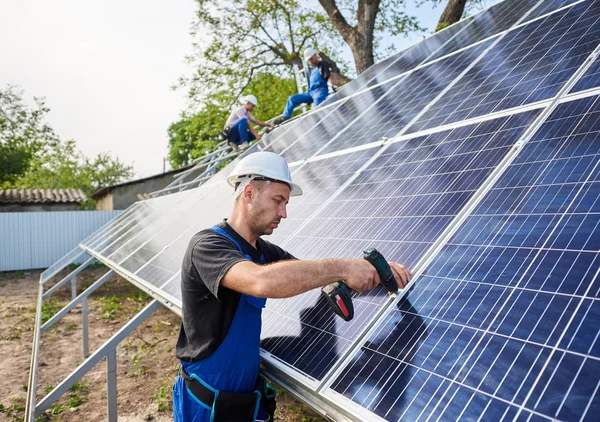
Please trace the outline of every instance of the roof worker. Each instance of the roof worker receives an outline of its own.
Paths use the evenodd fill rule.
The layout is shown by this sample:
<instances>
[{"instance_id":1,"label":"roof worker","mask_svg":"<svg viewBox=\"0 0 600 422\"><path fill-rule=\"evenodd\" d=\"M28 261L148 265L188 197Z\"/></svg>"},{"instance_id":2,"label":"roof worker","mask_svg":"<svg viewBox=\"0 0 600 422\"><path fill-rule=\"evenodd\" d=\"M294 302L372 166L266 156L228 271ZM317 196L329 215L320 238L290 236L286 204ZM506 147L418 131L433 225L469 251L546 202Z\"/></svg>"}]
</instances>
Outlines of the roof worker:
<instances>
[{"instance_id":1,"label":"roof worker","mask_svg":"<svg viewBox=\"0 0 600 422\"><path fill-rule=\"evenodd\" d=\"M307 73L308 89L306 93L295 94L289 97L285 108L283 114L274 120L274 124L279 124L286 120L290 119L295 107L303 103L312 104L316 107L326 99L328 94L328 85L332 84L331 77L331 66L326 62L318 59L318 51L312 48L307 48L304 52L304 58L308 63L310 67Z\"/></svg>"},{"instance_id":2,"label":"roof worker","mask_svg":"<svg viewBox=\"0 0 600 422\"><path fill-rule=\"evenodd\" d=\"M246 149L253 140L259 141L261 137L249 122L253 122L257 125L264 127L274 127L273 124L261 121L253 117L251 113L258 104L257 98L253 95L249 95L244 98L244 105L233 110L226 123L222 133L222 137L227 140L230 147L236 152L239 148Z\"/></svg>"},{"instance_id":3,"label":"roof worker","mask_svg":"<svg viewBox=\"0 0 600 422\"><path fill-rule=\"evenodd\" d=\"M259 373L259 355L262 311L268 298L281 298L290 297L341 280L356 292L370 290L380 282L374 266L363 259L296 260L292 255L261 237L272 233L287 215L286 208L290 197L302 195L302 189L292 181L288 166L284 159L275 153L263 151L248 155L239 162L229 177L227 182L234 188L235 202L229 218L209 229L202 230L192 237L183 259L181 274L182 318L176 353L181 363L181 370L173 388L174 420L187 422L272 420L275 407L274 392ZM412 276L405 266L389 262L399 287L405 287Z\"/></svg>"}]
</instances>

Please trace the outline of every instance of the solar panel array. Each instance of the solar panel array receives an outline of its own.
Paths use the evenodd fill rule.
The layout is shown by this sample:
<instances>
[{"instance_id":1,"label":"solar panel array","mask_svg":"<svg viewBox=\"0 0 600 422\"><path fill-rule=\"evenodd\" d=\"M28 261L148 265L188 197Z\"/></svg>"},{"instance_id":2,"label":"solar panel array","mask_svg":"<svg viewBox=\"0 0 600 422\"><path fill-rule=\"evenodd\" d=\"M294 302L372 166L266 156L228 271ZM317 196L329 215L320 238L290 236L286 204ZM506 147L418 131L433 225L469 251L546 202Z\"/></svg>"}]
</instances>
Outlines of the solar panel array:
<instances>
[{"instance_id":1,"label":"solar panel array","mask_svg":"<svg viewBox=\"0 0 600 422\"><path fill-rule=\"evenodd\" d=\"M247 153L263 149L281 154L291 163L293 178L306 194L289 202L288 217L270 239L299 258L360 257L364 247L376 247L390 260L409 264L416 273L412 283L398 299L390 299L381 287L354 297L356 317L348 323L330 313L316 290L290 299L269 300L263 314L262 355L271 373L292 380L308 394L360 420L597 420L600 409L600 301L600 233L600 58L600 1L506 0L476 16L464 20L379 63L328 99L325 105L273 131ZM190 236L219 222L232 208L232 194L225 180L235 162L198 188L137 203L81 244L83 248L180 313L180 264Z\"/></svg>"}]
</instances>

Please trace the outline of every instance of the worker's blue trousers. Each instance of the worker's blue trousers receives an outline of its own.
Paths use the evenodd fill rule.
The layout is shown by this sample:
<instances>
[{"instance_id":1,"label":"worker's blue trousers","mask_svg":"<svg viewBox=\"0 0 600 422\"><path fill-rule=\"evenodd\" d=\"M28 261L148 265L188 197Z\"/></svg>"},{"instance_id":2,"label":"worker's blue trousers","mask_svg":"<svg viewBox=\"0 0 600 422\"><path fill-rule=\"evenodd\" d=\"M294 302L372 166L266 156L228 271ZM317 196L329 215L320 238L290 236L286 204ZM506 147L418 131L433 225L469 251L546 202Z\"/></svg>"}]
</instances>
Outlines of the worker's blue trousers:
<instances>
[{"instance_id":1,"label":"worker's blue trousers","mask_svg":"<svg viewBox=\"0 0 600 422\"><path fill-rule=\"evenodd\" d=\"M309 104L314 104L314 106L317 106L324 101L327 97L328 92L326 91L315 93L314 97L308 93L303 93L295 94L289 97L284 111L283 116L287 119L291 118L295 107L299 105L304 103Z\"/></svg>"},{"instance_id":2,"label":"worker's blue trousers","mask_svg":"<svg viewBox=\"0 0 600 422\"><path fill-rule=\"evenodd\" d=\"M242 118L232 125L232 127L228 136L228 142L233 142L239 145L245 142L250 142L257 138L250 132L249 127L249 123L246 118Z\"/></svg>"}]
</instances>

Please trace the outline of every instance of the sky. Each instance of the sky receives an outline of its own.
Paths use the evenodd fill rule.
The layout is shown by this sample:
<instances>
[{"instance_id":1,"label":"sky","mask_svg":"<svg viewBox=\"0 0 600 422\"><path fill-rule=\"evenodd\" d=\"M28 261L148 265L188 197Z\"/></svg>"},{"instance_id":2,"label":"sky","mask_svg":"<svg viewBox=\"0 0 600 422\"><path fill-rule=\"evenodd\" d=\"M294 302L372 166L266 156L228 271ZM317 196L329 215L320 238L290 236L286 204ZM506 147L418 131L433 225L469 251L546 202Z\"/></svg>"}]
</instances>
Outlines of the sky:
<instances>
[{"instance_id":1,"label":"sky","mask_svg":"<svg viewBox=\"0 0 600 422\"><path fill-rule=\"evenodd\" d=\"M45 97L47 106L51 109L46 121L62 139L74 139L82 152L88 156L109 152L134 168L136 177L144 177L163 172L163 160L168 154L167 126L178 120L187 103L185 90L171 90L179 77L189 75L192 70L184 62L184 57L192 53L190 29L195 9L194 0L105 0L101 1L63 0L6 0L0 7L0 86L17 85L25 91L25 98ZM442 11L422 8L414 11L428 27L434 27ZM406 48L422 36L406 40L401 38L395 43L398 48Z\"/></svg>"}]
</instances>

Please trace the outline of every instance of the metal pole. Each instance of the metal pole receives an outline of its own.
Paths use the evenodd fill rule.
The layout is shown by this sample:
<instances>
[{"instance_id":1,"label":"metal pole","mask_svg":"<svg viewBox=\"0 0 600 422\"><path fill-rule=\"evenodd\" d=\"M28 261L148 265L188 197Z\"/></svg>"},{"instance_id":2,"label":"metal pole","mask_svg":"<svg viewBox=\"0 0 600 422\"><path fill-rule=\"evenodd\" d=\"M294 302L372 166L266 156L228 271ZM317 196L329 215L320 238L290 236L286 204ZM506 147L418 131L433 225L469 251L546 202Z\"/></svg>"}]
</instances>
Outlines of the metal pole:
<instances>
[{"instance_id":1,"label":"metal pole","mask_svg":"<svg viewBox=\"0 0 600 422\"><path fill-rule=\"evenodd\" d=\"M116 355L116 347L109 351L106 357L107 369L107 392L108 414L108 422L116 422L118 418L117 405L117 389L116 370L117 366Z\"/></svg>"},{"instance_id":2,"label":"metal pole","mask_svg":"<svg viewBox=\"0 0 600 422\"><path fill-rule=\"evenodd\" d=\"M73 275L71 278L71 289L72 301L73 299L74 301L77 296L76 279L76 275Z\"/></svg>"},{"instance_id":3,"label":"metal pole","mask_svg":"<svg viewBox=\"0 0 600 422\"><path fill-rule=\"evenodd\" d=\"M88 307L87 296L82 302L82 355L85 360L89 355L89 343L88 320Z\"/></svg>"}]
</instances>

